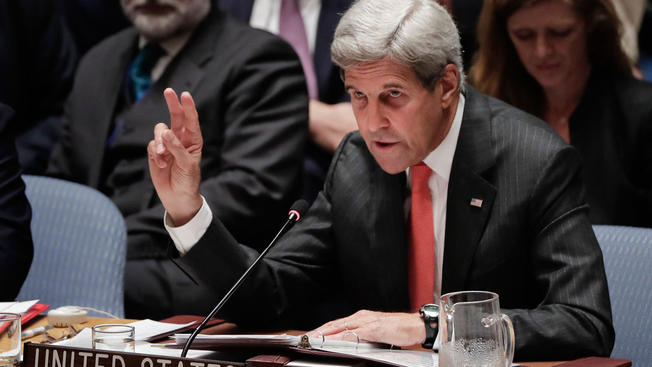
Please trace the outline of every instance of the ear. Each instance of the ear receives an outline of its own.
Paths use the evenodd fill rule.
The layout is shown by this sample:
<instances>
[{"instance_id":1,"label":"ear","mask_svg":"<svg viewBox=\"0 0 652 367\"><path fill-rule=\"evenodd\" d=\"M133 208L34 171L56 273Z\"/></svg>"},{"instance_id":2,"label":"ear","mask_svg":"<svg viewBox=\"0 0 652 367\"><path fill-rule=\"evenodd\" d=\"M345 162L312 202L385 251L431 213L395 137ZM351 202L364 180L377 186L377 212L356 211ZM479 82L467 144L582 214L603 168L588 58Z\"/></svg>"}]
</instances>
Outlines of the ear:
<instances>
[{"instance_id":1,"label":"ear","mask_svg":"<svg viewBox=\"0 0 652 367\"><path fill-rule=\"evenodd\" d=\"M445 66L442 76L439 79L437 83L442 89L441 100L441 104L443 108L448 108L453 102L458 93L458 84L460 76L459 72L457 68L454 64L449 64Z\"/></svg>"}]
</instances>

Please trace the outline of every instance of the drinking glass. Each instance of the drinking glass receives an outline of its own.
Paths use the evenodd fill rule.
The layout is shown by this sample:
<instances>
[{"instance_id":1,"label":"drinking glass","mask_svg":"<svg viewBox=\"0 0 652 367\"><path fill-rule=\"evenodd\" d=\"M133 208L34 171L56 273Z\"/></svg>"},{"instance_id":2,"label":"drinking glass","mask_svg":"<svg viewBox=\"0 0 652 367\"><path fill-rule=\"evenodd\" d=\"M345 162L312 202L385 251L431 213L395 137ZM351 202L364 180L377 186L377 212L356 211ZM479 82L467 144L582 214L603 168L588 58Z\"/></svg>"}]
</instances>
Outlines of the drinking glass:
<instances>
[{"instance_id":1,"label":"drinking glass","mask_svg":"<svg viewBox=\"0 0 652 367\"><path fill-rule=\"evenodd\" d=\"M512 323L508 316L500 312L499 297L496 293L481 291L464 291L445 294L441 296L439 322L441 345L439 352L439 366L444 367L511 367L514 351L514 333Z\"/></svg>"},{"instance_id":2,"label":"drinking glass","mask_svg":"<svg viewBox=\"0 0 652 367\"><path fill-rule=\"evenodd\" d=\"M0 313L0 366L15 366L20 361L21 345L21 317L19 314L9 313Z\"/></svg>"},{"instance_id":3,"label":"drinking glass","mask_svg":"<svg viewBox=\"0 0 652 367\"><path fill-rule=\"evenodd\" d=\"M129 325L111 324L103 324L92 327L92 345L93 349L110 350L114 351L135 352L135 328Z\"/></svg>"}]
</instances>

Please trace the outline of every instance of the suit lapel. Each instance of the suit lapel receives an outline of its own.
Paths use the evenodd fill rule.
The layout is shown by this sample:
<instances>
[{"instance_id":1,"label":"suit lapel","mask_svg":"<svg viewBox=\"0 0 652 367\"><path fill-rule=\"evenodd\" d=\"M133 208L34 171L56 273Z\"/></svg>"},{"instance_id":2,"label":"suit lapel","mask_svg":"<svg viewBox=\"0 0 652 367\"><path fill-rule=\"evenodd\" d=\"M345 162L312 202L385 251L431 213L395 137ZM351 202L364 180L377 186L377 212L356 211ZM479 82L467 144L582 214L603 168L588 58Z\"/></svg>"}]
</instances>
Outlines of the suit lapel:
<instances>
[{"instance_id":1,"label":"suit lapel","mask_svg":"<svg viewBox=\"0 0 652 367\"><path fill-rule=\"evenodd\" d=\"M235 18L245 23L249 23L251 14L253 7L254 0L218 0L217 3L220 9L226 12Z\"/></svg>"},{"instance_id":2,"label":"suit lapel","mask_svg":"<svg viewBox=\"0 0 652 367\"><path fill-rule=\"evenodd\" d=\"M213 56L214 48L216 43L215 38L220 36L223 22L223 15L213 9L202 24L198 27L185 45L169 64L162 75L151 87L142 99L135 104L124 116L125 122L124 132L130 134L135 143L141 142L145 144L152 138L154 125L158 122L163 121L169 122L169 114L163 102L163 90L168 87L173 88L176 92L187 91L194 95L198 84L205 76L204 66ZM147 207L155 193L152 185L151 197L144 195L142 205ZM146 160L143 168L146 177L146 181L152 183L149 179L149 171ZM143 123L142 119L151 120L151 124Z\"/></svg>"},{"instance_id":3,"label":"suit lapel","mask_svg":"<svg viewBox=\"0 0 652 367\"><path fill-rule=\"evenodd\" d=\"M486 98L468 86L462 124L455 153L449 182L442 284L442 293L464 289L478 244L484 230L496 196L496 188L481 176L493 166L494 160L491 136L490 114L486 102Z\"/></svg>"},{"instance_id":4,"label":"suit lapel","mask_svg":"<svg viewBox=\"0 0 652 367\"><path fill-rule=\"evenodd\" d=\"M193 33L191 37L183 48L170 63L161 77L152 87L154 96L160 98L164 89L168 87L172 87L178 92L186 90L192 93L195 89L197 85L205 76L204 65L212 58L215 51L216 39L221 36L224 19L224 14L218 11L214 7L202 23Z\"/></svg>"},{"instance_id":5,"label":"suit lapel","mask_svg":"<svg viewBox=\"0 0 652 367\"><path fill-rule=\"evenodd\" d=\"M93 98L96 102L93 113L97 121L88 121L88 123L98 124L96 131L101 132L88 137L95 140L89 142L88 146L94 148L88 151L89 157L89 185L93 187L98 187L107 136L110 132L109 130L115 117L114 113L129 64L135 55L137 50L137 42L138 38L135 29L131 28L128 32L124 34L124 43L122 40L114 43L120 47L116 52L117 56L114 63L108 62L102 65L95 77L97 78L97 85L101 87L95 89Z\"/></svg>"},{"instance_id":6,"label":"suit lapel","mask_svg":"<svg viewBox=\"0 0 652 367\"><path fill-rule=\"evenodd\" d=\"M369 179L369 185L368 208L370 228L365 229L371 234L370 241L370 254L374 257L375 273L371 278L375 280L378 285L378 290L382 297L382 304L384 309L400 310L408 308L407 277L407 262L404 203L405 196L406 178L405 174L390 175L383 171L374 161L374 170Z\"/></svg>"}]
</instances>

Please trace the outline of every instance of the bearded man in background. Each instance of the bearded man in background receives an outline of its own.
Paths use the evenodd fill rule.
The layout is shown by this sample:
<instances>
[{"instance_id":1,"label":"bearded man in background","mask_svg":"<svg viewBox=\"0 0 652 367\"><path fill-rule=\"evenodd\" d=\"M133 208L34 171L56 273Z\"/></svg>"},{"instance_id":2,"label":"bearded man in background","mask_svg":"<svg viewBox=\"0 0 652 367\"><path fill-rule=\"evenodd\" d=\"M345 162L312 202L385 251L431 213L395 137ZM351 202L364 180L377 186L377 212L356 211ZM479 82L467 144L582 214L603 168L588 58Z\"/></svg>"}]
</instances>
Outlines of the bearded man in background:
<instances>
[{"instance_id":1,"label":"bearded man in background","mask_svg":"<svg viewBox=\"0 0 652 367\"><path fill-rule=\"evenodd\" d=\"M307 138L308 100L305 81L299 59L289 45L272 35L237 23L215 9L209 0L120 0L123 10L134 26L108 38L89 51L81 62L66 108L61 141L52 156L49 167L49 174L92 186L109 196L125 216L128 232L127 264L125 271L125 298L126 316L132 318L162 318L175 314L203 314L210 310L217 296L205 286L192 283L165 255L169 239L162 220L164 210L149 178L146 149L155 122L168 120L163 93L165 87L190 91L194 96L204 138L202 153L204 158L201 170L203 199L239 240L260 249L270 240L292 201L300 195L300 181L304 144ZM190 237L197 234L189 228Z\"/></svg>"}]
</instances>

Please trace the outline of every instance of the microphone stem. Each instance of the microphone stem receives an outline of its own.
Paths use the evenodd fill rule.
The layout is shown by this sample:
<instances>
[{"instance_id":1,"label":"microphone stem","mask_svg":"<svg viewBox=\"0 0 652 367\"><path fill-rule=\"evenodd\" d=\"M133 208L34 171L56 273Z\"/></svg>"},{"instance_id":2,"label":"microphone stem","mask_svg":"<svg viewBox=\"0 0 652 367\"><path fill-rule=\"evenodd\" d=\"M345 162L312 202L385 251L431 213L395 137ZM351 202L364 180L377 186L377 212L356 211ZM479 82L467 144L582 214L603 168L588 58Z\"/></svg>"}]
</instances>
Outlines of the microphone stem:
<instances>
[{"instance_id":1,"label":"microphone stem","mask_svg":"<svg viewBox=\"0 0 652 367\"><path fill-rule=\"evenodd\" d=\"M260 254L252 264L247 269L234 285L216 306L192 333L184 345L181 355L182 359L186 357L189 348L192 343L201 330L205 327L206 323L220 311L223 306L231 297L260 261L272 247L280 237L296 223L296 216L291 215L281 229L270 243Z\"/></svg>"}]
</instances>

